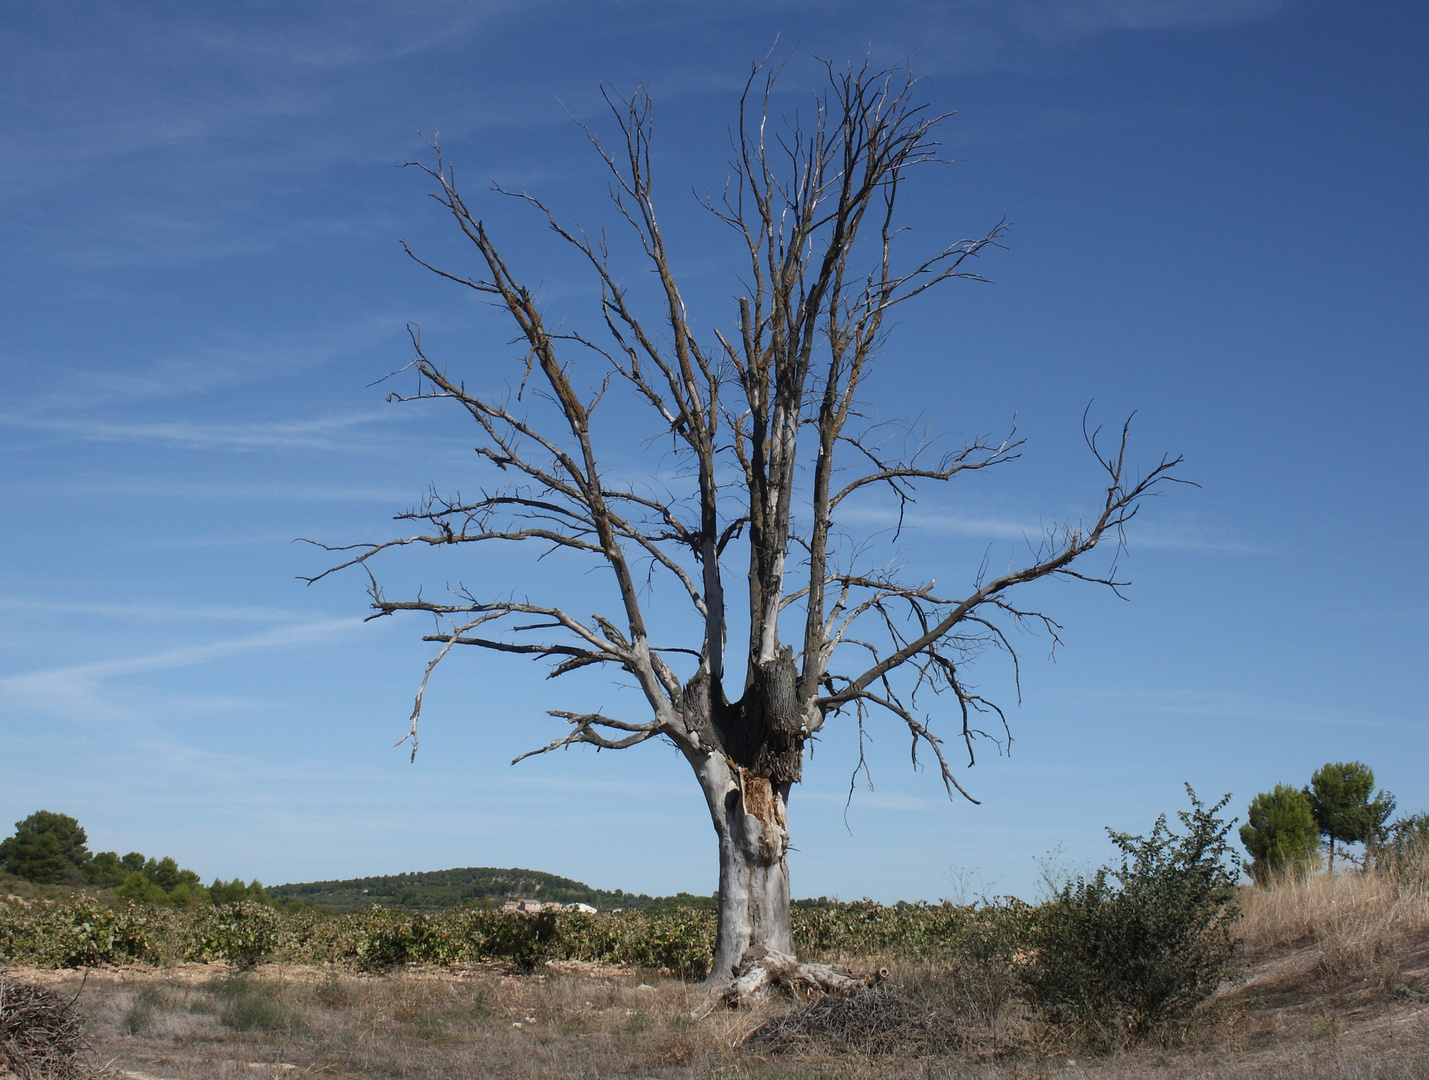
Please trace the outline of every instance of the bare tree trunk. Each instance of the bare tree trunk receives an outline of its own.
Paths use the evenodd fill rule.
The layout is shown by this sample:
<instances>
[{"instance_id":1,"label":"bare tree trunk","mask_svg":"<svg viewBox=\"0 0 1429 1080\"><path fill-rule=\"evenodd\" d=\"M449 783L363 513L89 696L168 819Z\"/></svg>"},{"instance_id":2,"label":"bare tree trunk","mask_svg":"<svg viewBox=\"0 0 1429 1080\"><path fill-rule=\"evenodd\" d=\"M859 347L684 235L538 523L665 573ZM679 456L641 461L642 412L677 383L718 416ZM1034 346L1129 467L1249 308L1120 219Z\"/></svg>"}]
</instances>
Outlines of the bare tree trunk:
<instances>
[{"instance_id":1,"label":"bare tree trunk","mask_svg":"<svg viewBox=\"0 0 1429 1080\"><path fill-rule=\"evenodd\" d=\"M760 999L775 985L829 994L847 994L888 977L886 968L862 977L839 965L801 963L794 954L787 861L788 839L786 810L791 781L772 782L716 752L690 758L706 796L720 846L720 879L717 940L704 1000L691 1014L700 1019L722 1004L735 1006Z\"/></svg>"},{"instance_id":2,"label":"bare tree trunk","mask_svg":"<svg viewBox=\"0 0 1429 1080\"><path fill-rule=\"evenodd\" d=\"M787 805L792 786L800 779L805 725L796 692L797 672L791 650L784 648L770 663L754 664L741 701L726 703L722 687L703 670L685 689L683 704L688 725L698 733L699 748L685 751L702 787L719 844L720 871L717 945L709 978L712 984L729 980L745 955L771 952L792 957L794 952L789 902Z\"/></svg>"},{"instance_id":3,"label":"bare tree trunk","mask_svg":"<svg viewBox=\"0 0 1429 1080\"><path fill-rule=\"evenodd\" d=\"M720 866L717 944L709 978L712 983L729 979L745 954L770 951L793 956L794 950L790 912L789 874L787 864L788 837L786 811L789 785L777 785L737 766L718 808L711 802L711 812L719 842Z\"/></svg>"},{"instance_id":4,"label":"bare tree trunk","mask_svg":"<svg viewBox=\"0 0 1429 1080\"><path fill-rule=\"evenodd\" d=\"M717 945L709 976L711 984L728 981L743 957L752 950L765 950L793 956L794 949L790 916L789 874L787 864L788 838L786 808L791 784L774 782L743 767L717 750L688 755L702 787L719 845L719 893Z\"/></svg>"}]
</instances>

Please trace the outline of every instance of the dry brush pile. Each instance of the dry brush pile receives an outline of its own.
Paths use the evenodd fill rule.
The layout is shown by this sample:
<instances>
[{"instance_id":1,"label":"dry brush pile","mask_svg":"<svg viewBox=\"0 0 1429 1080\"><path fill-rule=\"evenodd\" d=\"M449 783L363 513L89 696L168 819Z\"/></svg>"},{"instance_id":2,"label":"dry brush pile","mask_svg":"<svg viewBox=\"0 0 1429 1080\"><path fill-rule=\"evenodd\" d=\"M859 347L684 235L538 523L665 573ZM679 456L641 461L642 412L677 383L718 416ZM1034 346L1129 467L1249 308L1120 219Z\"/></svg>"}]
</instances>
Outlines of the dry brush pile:
<instances>
[{"instance_id":1,"label":"dry brush pile","mask_svg":"<svg viewBox=\"0 0 1429 1080\"><path fill-rule=\"evenodd\" d=\"M86 1047L81 1020L70 1002L66 1002L52 990L10 977L6 972L0 970L0 1074L6 1070L21 1080L64 1080L82 1075L81 1056Z\"/></svg>"}]
</instances>

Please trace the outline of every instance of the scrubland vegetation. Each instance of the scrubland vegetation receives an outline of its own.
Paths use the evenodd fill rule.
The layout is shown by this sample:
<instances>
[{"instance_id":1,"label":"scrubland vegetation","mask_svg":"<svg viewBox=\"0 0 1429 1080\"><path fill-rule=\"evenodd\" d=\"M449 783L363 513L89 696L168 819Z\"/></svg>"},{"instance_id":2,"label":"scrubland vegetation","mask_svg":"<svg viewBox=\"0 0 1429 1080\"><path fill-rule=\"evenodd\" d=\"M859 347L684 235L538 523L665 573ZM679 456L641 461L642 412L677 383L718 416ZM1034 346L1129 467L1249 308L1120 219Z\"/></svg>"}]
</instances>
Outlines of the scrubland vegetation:
<instances>
[{"instance_id":1,"label":"scrubland vegetation","mask_svg":"<svg viewBox=\"0 0 1429 1080\"><path fill-rule=\"evenodd\" d=\"M1100 1054L1085 1034L1056 1023L1032 1003L1022 974L1035 960L1012 946L1036 921L1040 908L971 908L956 944L917 960L900 952L892 928L937 924L945 910L848 906L828 915L818 928L845 947L880 941L884 948L838 954L860 970L886 964L891 971L883 985L839 1006L776 997L751 1010L719 1011L703 1022L689 1018L704 989L687 977L639 966L578 961L406 963L376 969L271 959L246 972L232 963L142 965L22 972L68 999L79 992L93 1064L112 1062L110 1075L188 1079L305 1073L357 1077L610 1077L790 1080L795 1077L956 1077L1019 1080L1043 1077L1325 1078L1429 1078L1429 877L1392 876L1371 870L1238 888L1239 914L1229 928L1237 948L1217 992L1182 1021L1154 1027L1113 1054Z\"/></svg>"},{"instance_id":2,"label":"scrubland vegetation","mask_svg":"<svg viewBox=\"0 0 1429 1080\"><path fill-rule=\"evenodd\" d=\"M807 903L793 911L800 956L885 975L850 997L805 999L788 993L695 1021L714 944L714 914L707 909L523 914L473 906L429 915L376 908L343 912L240 901L173 906L0 879L0 958L13 965L0 992L12 1001L17 978L34 1000L77 998L89 1045L68 1076L110 1061L110 1076L186 1078L307 1071L359 1077L550 1076L777 1078L800 1076L1272 1076L1429 1078L1429 818L1411 816L1384 830L1349 872L1313 875L1296 866L1242 886L1222 802L1207 807L1193 795L1177 826L1159 819L1147 835L1111 834L1121 858L1088 876L1073 878L1035 907L1009 898L972 904Z\"/></svg>"}]
</instances>

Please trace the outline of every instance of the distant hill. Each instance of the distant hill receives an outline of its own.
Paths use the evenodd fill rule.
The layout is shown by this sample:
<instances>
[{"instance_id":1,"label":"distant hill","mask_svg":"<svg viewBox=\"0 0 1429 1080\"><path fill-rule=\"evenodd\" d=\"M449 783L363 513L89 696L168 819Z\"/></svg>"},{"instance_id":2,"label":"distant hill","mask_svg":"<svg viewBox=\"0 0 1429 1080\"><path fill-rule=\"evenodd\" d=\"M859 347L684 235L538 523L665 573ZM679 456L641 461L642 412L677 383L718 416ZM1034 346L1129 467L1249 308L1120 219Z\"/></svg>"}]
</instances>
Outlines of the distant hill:
<instances>
[{"instance_id":1,"label":"distant hill","mask_svg":"<svg viewBox=\"0 0 1429 1080\"><path fill-rule=\"evenodd\" d=\"M709 895L698 895L681 892L671 896L658 897L641 906L643 910L652 915L667 914L680 909L687 909L713 912L717 910L717 894Z\"/></svg>"},{"instance_id":2,"label":"distant hill","mask_svg":"<svg viewBox=\"0 0 1429 1080\"><path fill-rule=\"evenodd\" d=\"M648 895L596 889L575 880L533 870L472 867L334 881L287 884L266 889L274 899L299 901L326 908L351 909L374 904L394 910L433 912L470 904L500 904L507 900L528 899L566 903L585 903L602 910L644 908L653 902Z\"/></svg>"}]
</instances>

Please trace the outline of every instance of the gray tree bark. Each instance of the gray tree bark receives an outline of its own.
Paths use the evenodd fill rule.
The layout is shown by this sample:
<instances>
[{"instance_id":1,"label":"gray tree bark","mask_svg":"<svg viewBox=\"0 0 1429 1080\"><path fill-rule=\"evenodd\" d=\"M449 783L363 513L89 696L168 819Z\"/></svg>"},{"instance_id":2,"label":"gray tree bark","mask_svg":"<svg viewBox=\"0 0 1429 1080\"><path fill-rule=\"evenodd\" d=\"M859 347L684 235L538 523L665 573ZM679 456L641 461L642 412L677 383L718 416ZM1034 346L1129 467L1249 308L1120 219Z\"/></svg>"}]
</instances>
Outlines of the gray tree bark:
<instances>
[{"instance_id":1,"label":"gray tree bark","mask_svg":"<svg viewBox=\"0 0 1429 1080\"><path fill-rule=\"evenodd\" d=\"M685 721L697 741L684 752L700 784L718 841L720 870L717 944L710 980L727 979L748 951L764 949L791 956L794 952L790 912L787 807L791 789L802 777L803 744L808 733L808 706L799 704L797 669L791 649L783 647L772 660L754 666L744 695L736 703L725 702L723 689L704 668L686 685L681 703Z\"/></svg>"}]
</instances>

